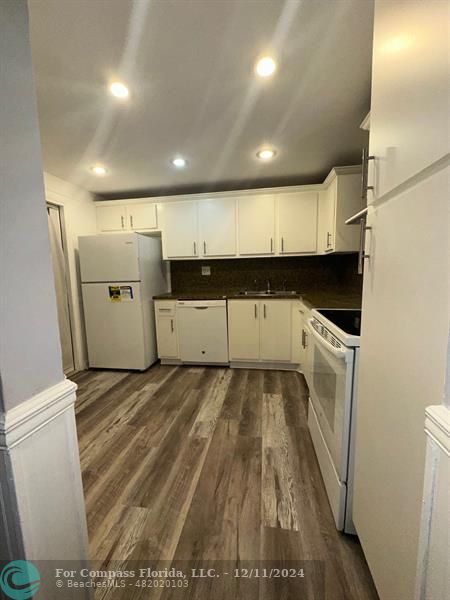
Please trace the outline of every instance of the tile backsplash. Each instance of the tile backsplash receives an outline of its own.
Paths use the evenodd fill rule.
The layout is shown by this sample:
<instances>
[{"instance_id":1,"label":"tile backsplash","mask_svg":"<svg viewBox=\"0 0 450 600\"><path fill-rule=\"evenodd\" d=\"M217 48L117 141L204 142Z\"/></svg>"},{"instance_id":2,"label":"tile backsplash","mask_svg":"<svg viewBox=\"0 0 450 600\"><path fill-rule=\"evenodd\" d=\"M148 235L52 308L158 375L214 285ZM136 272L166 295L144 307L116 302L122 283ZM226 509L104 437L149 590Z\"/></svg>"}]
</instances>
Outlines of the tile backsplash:
<instances>
[{"instance_id":1,"label":"tile backsplash","mask_svg":"<svg viewBox=\"0 0 450 600\"><path fill-rule=\"evenodd\" d=\"M322 256L261 258L184 261L171 261L171 279L173 292L234 292L243 290L266 289L268 279L272 289L296 290L303 293L326 290L355 295L362 295L362 277L357 274L357 254L336 254ZM211 275L202 275L202 269L206 266L210 267Z\"/></svg>"}]
</instances>

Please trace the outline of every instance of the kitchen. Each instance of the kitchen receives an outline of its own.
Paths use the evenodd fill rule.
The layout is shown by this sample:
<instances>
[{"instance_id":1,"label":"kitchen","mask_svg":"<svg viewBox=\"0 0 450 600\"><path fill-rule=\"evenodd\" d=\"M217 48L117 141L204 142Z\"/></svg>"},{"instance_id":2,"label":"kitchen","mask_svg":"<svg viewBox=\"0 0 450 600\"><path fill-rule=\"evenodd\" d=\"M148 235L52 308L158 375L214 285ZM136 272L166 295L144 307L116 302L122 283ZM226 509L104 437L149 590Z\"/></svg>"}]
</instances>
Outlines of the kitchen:
<instances>
[{"instance_id":1,"label":"kitchen","mask_svg":"<svg viewBox=\"0 0 450 600\"><path fill-rule=\"evenodd\" d=\"M442 131L448 121L447 47L449 38L449 3L443 0L387 2L261 2L258 18L251 3L112 2L107 20L102 24L102 2L81 3L29 2L31 47L45 174L34 165L34 181L43 198L33 217L17 200L18 176L10 186L11 212L26 210L30 241L39 222L41 240L22 270L41 283L26 311L9 279L5 315L21 314L11 321L26 327L32 313L41 317L30 324L37 344L16 334L10 353L1 355L3 394L0 434L4 472L14 484L1 494L6 511L0 530L6 541L1 561L25 558L34 562L72 560L112 569L150 561L169 567L214 569L295 567L303 576L285 580L215 582L191 580L190 597L267 597L429 599L448 597L448 411L449 141ZM18 2L0 23L12 49L11 31L28 31L25 2ZM4 123L16 123L18 113L13 102L7 105ZM38 132L30 89L29 128ZM22 72L31 73L30 50L24 50ZM46 465L40 483L33 483L32 469ZM50 281L57 298L45 296L42 281ZM18 365L26 354L28 375L20 378ZM12 514L27 526L16 536ZM162 32L177 34L179 51ZM49 513L62 515L50 528ZM19 59L5 50L4 61ZM20 135L11 125L11 141Z\"/></svg>"}]
</instances>

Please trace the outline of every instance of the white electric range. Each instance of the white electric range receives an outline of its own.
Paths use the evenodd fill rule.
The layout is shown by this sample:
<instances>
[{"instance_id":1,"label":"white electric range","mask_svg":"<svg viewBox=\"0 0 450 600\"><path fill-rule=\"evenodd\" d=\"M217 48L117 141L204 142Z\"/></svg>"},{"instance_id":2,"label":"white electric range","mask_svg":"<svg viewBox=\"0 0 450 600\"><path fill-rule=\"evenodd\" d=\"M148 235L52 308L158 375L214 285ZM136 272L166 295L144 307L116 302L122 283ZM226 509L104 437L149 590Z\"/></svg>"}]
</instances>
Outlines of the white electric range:
<instances>
[{"instance_id":1,"label":"white electric range","mask_svg":"<svg viewBox=\"0 0 450 600\"><path fill-rule=\"evenodd\" d=\"M356 377L358 369L360 334L361 309L315 309L309 322L310 339L312 343L310 365L311 372L309 379L310 394L308 414L308 424L337 529L349 533L356 533L352 519L352 495L354 455L356 397Z\"/></svg>"}]
</instances>

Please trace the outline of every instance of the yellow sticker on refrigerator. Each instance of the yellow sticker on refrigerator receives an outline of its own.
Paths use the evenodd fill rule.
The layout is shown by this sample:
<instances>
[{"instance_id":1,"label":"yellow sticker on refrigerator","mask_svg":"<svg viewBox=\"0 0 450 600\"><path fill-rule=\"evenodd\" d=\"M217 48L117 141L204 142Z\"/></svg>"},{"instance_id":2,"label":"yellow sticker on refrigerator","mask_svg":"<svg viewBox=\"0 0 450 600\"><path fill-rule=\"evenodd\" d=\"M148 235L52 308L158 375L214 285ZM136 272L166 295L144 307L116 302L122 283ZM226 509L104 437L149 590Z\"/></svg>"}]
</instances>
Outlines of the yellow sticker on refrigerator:
<instances>
[{"instance_id":1,"label":"yellow sticker on refrigerator","mask_svg":"<svg viewBox=\"0 0 450 600\"><path fill-rule=\"evenodd\" d=\"M109 286L109 296L111 302L129 302L133 300L133 290L132 286L123 285L125 286Z\"/></svg>"}]
</instances>

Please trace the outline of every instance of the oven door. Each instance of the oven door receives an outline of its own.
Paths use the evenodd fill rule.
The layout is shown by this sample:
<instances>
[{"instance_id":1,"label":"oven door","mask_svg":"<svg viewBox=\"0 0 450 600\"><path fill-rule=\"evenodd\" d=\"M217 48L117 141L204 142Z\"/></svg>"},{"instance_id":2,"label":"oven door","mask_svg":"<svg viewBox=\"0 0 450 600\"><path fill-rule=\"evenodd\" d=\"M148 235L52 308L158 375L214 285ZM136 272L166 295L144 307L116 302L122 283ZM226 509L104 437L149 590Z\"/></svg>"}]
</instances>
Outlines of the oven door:
<instances>
[{"instance_id":1,"label":"oven door","mask_svg":"<svg viewBox=\"0 0 450 600\"><path fill-rule=\"evenodd\" d=\"M335 348L316 331L310 320L310 330L311 358L310 393L311 401L316 413L319 426L332 460L338 477L341 482L345 482L347 478L352 393L354 351L344 346L340 348Z\"/></svg>"}]
</instances>

